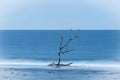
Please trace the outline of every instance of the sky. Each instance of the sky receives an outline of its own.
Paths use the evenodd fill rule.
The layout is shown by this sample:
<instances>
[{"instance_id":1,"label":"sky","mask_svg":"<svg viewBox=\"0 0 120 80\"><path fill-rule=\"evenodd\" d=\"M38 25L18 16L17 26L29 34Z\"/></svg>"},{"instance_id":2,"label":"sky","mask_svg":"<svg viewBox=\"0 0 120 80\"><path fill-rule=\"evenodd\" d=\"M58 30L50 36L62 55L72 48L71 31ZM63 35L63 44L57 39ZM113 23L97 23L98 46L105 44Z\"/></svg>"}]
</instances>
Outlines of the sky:
<instances>
[{"instance_id":1,"label":"sky","mask_svg":"<svg viewBox=\"0 0 120 80\"><path fill-rule=\"evenodd\" d=\"M69 29L73 29L90 30L94 29L101 30L99 29L106 30L120 30L120 0L0 0L0 30L41 30L49 30Z\"/></svg>"}]
</instances>

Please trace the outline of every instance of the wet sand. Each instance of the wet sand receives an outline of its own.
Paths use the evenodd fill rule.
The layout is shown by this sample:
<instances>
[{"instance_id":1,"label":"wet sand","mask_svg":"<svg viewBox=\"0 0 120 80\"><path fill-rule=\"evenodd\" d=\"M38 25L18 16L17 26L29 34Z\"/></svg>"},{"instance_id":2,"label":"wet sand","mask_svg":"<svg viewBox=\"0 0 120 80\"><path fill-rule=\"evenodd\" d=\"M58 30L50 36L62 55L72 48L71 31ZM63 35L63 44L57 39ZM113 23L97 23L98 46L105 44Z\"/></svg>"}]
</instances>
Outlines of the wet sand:
<instances>
[{"instance_id":1,"label":"wet sand","mask_svg":"<svg viewBox=\"0 0 120 80\"><path fill-rule=\"evenodd\" d=\"M23 67L21 66L20 68L19 64L16 68L16 66L9 66L3 65L5 66L0 66L0 80L120 80L120 70L118 69L112 70L114 69L94 69L87 67L89 68L78 68L74 67L73 69L73 67L68 69L68 68L55 67L51 67L45 66L47 68L44 68L44 66L39 68L39 66L37 67L28 67L30 66Z\"/></svg>"}]
</instances>

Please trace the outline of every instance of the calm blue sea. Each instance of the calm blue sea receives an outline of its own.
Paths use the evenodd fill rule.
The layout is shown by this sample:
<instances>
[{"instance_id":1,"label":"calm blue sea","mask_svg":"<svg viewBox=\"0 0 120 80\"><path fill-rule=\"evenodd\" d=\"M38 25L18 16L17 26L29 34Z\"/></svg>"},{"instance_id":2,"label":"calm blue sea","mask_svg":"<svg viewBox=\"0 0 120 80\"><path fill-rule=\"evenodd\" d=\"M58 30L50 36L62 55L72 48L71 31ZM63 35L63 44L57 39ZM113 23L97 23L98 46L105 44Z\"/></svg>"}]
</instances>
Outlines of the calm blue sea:
<instances>
[{"instance_id":1,"label":"calm blue sea","mask_svg":"<svg viewBox=\"0 0 120 80\"><path fill-rule=\"evenodd\" d=\"M68 38L69 40L70 32L69 30L0 30L0 60L25 60L30 61L28 60L39 61L57 61L57 54L59 46L60 36L61 35L65 36L64 37L64 41L67 41ZM79 33L79 37L75 40L72 41L68 47L70 49L75 49L77 50L69 53L67 53L62 55L62 61L87 61L106 60L111 60L109 61L115 60L120 61L120 31L118 30L80 30ZM76 34L74 33L77 31L73 30L72 34Z\"/></svg>"}]
</instances>

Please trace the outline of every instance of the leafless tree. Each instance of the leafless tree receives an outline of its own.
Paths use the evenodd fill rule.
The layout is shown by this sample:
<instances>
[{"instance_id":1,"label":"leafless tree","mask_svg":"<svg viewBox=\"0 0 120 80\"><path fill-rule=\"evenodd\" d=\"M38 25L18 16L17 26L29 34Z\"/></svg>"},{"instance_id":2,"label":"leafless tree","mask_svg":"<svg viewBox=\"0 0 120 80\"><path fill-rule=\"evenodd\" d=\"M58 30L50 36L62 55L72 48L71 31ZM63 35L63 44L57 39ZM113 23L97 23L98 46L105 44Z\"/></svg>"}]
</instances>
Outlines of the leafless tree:
<instances>
[{"instance_id":1,"label":"leafless tree","mask_svg":"<svg viewBox=\"0 0 120 80\"><path fill-rule=\"evenodd\" d=\"M58 61L57 65L60 65L61 59L61 54L63 54L76 50L74 49L68 49L68 47L71 41L72 41L77 38L78 38L79 33L79 29L75 34L72 35L72 29L70 32L70 36L68 40L65 42L63 38L63 35L60 36L60 43L58 53Z\"/></svg>"}]
</instances>

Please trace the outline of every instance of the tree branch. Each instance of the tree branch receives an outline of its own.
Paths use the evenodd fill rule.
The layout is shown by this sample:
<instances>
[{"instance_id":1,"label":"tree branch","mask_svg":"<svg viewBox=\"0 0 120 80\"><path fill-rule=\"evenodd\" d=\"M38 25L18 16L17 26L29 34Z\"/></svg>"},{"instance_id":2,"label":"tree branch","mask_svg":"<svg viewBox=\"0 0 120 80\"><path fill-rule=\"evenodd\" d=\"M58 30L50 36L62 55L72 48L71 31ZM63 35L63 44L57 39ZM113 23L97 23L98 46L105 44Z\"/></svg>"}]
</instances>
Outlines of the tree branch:
<instances>
[{"instance_id":1,"label":"tree branch","mask_svg":"<svg viewBox=\"0 0 120 80\"><path fill-rule=\"evenodd\" d=\"M61 34L60 40L60 44L59 48L62 49L63 40L63 36Z\"/></svg>"},{"instance_id":2,"label":"tree branch","mask_svg":"<svg viewBox=\"0 0 120 80\"><path fill-rule=\"evenodd\" d=\"M66 50L61 53L63 54L69 52L74 51L74 49L70 50Z\"/></svg>"},{"instance_id":3,"label":"tree branch","mask_svg":"<svg viewBox=\"0 0 120 80\"><path fill-rule=\"evenodd\" d=\"M68 41L61 47L62 49L67 46L70 42L76 38L78 38L79 30L78 30L76 34L72 37L71 34L72 30L70 33L70 37Z\"/></svg>"},{"instance_id":4,"label":"tree branch","mask_svg":"<svg viewBox=\"0 0 120 80\"><path fill-rule=\"evenodd\" d=\"M71 39L69 39L61 48L63 49L65 47L73 40Z\"/></svg>"}]
</instances>

